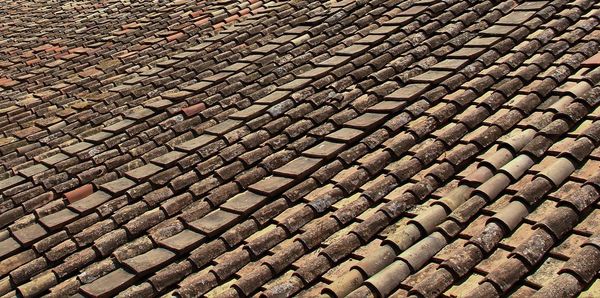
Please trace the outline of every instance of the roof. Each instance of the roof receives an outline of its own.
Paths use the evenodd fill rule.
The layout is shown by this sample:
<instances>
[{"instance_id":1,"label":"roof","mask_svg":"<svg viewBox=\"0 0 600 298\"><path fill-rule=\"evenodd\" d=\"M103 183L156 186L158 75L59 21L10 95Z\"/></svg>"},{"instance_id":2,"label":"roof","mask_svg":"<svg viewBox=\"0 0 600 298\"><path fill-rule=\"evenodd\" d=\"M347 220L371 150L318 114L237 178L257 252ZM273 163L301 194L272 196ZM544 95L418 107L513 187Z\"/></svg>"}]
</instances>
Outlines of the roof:
<instances>
[{"instance_id":1,"label":"roof","mask_svg":"<svg viewBox=\"0 0 600 298\"><path fill-rule=\"evenodd\" d=\"M0 26L0 297L96 297L192 297L373 296L456 297L600 295L600 202L600 5L592 1L472 1L468 0L276 1L30 1L3 2Z\"/></svg>"}]
</instances>

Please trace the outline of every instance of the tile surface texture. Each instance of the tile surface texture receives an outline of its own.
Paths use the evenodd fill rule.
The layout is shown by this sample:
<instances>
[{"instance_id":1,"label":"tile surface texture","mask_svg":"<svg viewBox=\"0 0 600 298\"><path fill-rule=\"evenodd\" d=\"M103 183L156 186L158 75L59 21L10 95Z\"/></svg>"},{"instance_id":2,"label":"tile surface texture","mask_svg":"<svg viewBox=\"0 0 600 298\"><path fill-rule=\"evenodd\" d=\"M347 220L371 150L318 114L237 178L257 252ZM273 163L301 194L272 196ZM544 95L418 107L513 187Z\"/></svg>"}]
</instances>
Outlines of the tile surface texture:
<instances>
[{"instance_id":1,"label":"tile surface texture","mask_svg":"<svg viewBox=\"0 0 600 298\"><path fill-rule=\"evenodd\" d=\"M0 297L356 297L597 297L600 292L600 2L587 0L520 1L344 0L80 1L3 0L0 15Z\"/></svg>"}]
</instances>

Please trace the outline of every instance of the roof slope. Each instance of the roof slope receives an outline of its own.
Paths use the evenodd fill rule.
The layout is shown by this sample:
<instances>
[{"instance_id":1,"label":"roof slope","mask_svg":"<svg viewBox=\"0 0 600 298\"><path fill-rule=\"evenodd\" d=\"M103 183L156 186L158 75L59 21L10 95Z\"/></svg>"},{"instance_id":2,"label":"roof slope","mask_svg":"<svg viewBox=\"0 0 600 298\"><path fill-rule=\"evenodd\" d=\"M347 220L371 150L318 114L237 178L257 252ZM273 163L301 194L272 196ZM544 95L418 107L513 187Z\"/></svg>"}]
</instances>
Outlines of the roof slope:
<instances>
[{"instance_id":1,"label":"roof slope","mask_svg":"<svg viewBox=\"0 0 600 298\"><path fill-rule=\"evenodd\" d=\"M600 295L600 202L600 4L586 0L524 1L411 0L335 1L101 1L56 2L19 0L2 2L0 20L0 296L170 297L313 296L464 296L475 297Z\"/></svg>"}]
</instances>

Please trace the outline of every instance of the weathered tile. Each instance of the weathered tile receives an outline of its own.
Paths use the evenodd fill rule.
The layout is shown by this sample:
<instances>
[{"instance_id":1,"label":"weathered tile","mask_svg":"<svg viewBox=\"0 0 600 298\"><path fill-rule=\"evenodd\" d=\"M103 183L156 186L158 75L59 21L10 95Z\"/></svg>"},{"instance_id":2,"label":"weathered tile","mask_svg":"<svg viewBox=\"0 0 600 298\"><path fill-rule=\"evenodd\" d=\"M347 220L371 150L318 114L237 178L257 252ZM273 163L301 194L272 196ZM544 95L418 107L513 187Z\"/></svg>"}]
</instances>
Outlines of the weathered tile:
<instances>
[{"instance_id":1,"label":"weathered tile","mask_svg":"<svg viewBox=\"0 0 600 298\"><path fill-rule=\"evenodd\" d=\"M77 212L81 213L85 213L91 210L109 200L112 196L102 191L97 191L82 199L68 205L67 207Z\"/></svg>"},{"instance_id":2,"label":"weathered tile","mask_svg":"<svg viewBox=\"0 0 600 298\"><path fill-rule=\"evenodd\" d=\"M143 274L156 269L161 266L165 264L174 257L175 257L175 253L163 248L156 248L142 254L126 260L122 263L130 269L139 274Z\"/></svg>"},{"instance_id":3,"label":"weathered tile","mask_svg":"<svg viewBox=\"0 0 600 298\"><path fill-rule=\"evenodd\" d=\"M42 238L47 235L47 231L40 225L35 223L28 226L13 232L13 235L17 241L19 241L22 245L27 246L31 245L34 242Z\"/></svg>"},{"instance_id":4,"label":"weathered tile","mask_svg":"<svg viewBox=\"0 0 600 298\"><path fill-rule=\"evenodd\" d=\"M0 15L4 35L0 65L0 283L0 295L29 297L198 296L319 296L511 296L519 297L564 292L594 296L600 263L584 256L599 256L597 208L599 148L597 94L599 57L596 53L598 6L591 1L454 2L429 0L405 1L330 1L324 4L257 1L175 1L157 8L151 0L117 6L15 1L9 15Z\"/></svg>"},{"instance_id":5,"label":"weathered tile","mask_svg":"<svg viewBox=\"0 0 600 298\"><path fill-rule=\"evenodd\" d=\"M411 84L397 90L390 94L386 96L386 99L395 100L413 100L425 92L428 86L427 84Z\"/></svg>"},{"instance_id":6,"label":"weathered tile","mask_svg":"<svg viewBox=\"0 0 600 298\"><path fill-rule=\"evenodd\" d=\"M163 167L167 168L175 164L179 159L183 158L186 154L182 152L176 151L169 151L169 152L165 154L155 158L151 160L151 162Z\"/></svg>"},{"instance_id":7,"label":"weathered tile","mask_svg":"<svg viewBox=\"0 0 600 298\"><path fill-rule=\"evenodd\" d=\"M311 157L318 157L328 159L335 157L335 155L341 152L345 146L345 144L328 141L324 141L320 143L303 152L304 155Z\"/></svg>"},{"instance_id":8,"label":"weathered tile","mask_svg":"<svg viewBox=\"0 0 600 298\"><path fill-rule=\"evenodd\" d=\"M88 284L81 286L81 290L83 293L92 297L96 297L101 298L114 296L116 294L120 291L128 286L134 281L135 275L128 272L123 269L118 269L103 276Z\"/></svg>"},{"instance_id":9,"label":"weathered tile","mask_svg":"<svg viewBox=\"0 0 600 298\"><path fill-rule=\"evenodd\" d=\"M54 230L62 228L65 225L77 218L78 218L79 214L72 211L68 209L64 209L46 216L39 219L40 223L50 230Z\"/></svg>"},{"instance_id":10,"label":"weathered tile","mask_svg":"<svg viewBox=\"0 0 600 298\"><path fill-rule=\"evenodd\" d=\"M152 164L149 164L142 166L132 170L125 173L126 176L134 180L139 182L143 180L148 177L149 177L162 170L163 168L159 166Z\"/></svg>"},{"instance_id":11,"label":"weathered tile","mask_svg":"<svg viewBox=\"0 0 600 298\"><path fill-rule=\"evenodd\" d=\"M233 213L218 209L195 221L189 223L190 227L208 236L213 236L221 232L230 226L238 219L239 215Z\"/></svg>"},{"instance_id":12,"label":"weathered tile","mask_svg":"<svg viewBox=\"0 0 600 298\"><path fill-rule=\"evenodd\" d=\"M274 173L283 176L295 178L299 178L303 177L316 170L319 166L322 160L320 158L302 157L298 157L285 165L281 167L274 170Z\"/></svg>"},{"instance_id":13,"label":"weathered tile","mask_svg":"<svg viewBox=\"0 0 600 298\"><path fill-rule=\"evenodd\" d=\"M121 178L116 180L100 185L100 189L115 196L117 196L123 193L127 190L135 185L135 182L129 179L125 178Z\"/></svg>"},{"instance_id":14,"label":"weathered tile","mask_svg":"<svg viewBox=\"0 0 600 298\"><path fill-rule=\"evenodd\" d=\"M180 253L187 251L192 248L195 247L204 240L205 237L201 234L186 229L178 233L165 239L160 240L159 244L173 251Z\"/></svg>"},{"instance_id":15,"label":"weathered tile","mask_svg":"<svg viewBox=\"0 0 600 298\"><path fill-rule=\"evenodd\" d=\"M249 191L246 191L240 194L239 194L228 200L220 206L224 210L242 214L247 214L253 211L259 207L267 199L264 195L259 195Z\"/></svg>"},{"instance_id":16,"label":"weathered tile","mask_svg":"<svg viewBox=\"0 0 600 298\"><path fill-rule=\"evenodd\" d=\"M284 191L294 180L290 178L281 177L277 176L270 176L263 179L256 183L249 186L249 189L268 196L272 196L280 193Z\"/></svg>"},{"instance_id":17,"label":"weathered tile","mask_svg":"<svg viewBox=\"0 0 600 298\"><path fill-rule=\"evenodd\" d=\"M205 134L203 134L203 135L180 144L176 146L176 148L185 151L189 152L194 151L216 139L216 136Z\"/></svg>"}]
</instances>

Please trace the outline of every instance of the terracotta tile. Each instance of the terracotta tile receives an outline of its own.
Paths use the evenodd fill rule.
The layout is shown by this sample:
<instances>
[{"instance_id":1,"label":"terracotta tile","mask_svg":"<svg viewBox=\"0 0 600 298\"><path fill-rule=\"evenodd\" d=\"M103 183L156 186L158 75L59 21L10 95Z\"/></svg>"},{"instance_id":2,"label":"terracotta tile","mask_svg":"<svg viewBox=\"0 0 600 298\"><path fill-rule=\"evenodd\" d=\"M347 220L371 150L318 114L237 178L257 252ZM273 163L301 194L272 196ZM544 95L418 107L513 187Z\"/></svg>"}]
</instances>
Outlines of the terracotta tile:
<instances>
[{"instance_id":1,"label":"terracotta tile","mask_svg":"<svg viewBox=\"0 0 600 298\"><path fill-rule=\"evenodd\" d=\"M461 279L460 283L455 284L443 294L453 297L459 297L467 294L474 290L485 277L478 274L472 274L465 278Z\"/></svg>"},{"instance_id":2,"label":"terracotta tile","mask_svg":"<svg viewBox=\"0 0 600 298\"><path fill-rule=\"evenodd\" d=\"M319 167L322 160L320 158L302 157L298 157L281 167L274 170L274 173L283 176L295 178L300 178L305 176L315 171Z\"/></svg>"},{"instance_id":3,"label":"terracotta tile","mask_svg":"<svg viewBox=\"0 0 600 298\"><path fill-rule=\"evenodd\" d=\"M395 100L413 100L417 98L417 97L425 92L428 86L427 84L411 84L397 90L390 94L386 96L386 99Z\"/></svg>"},{"instance_id":4,"label":"terracotta tile","mask_svg":"<svg viewBox=\"0 0 600 298\"><path fill-rule=\"evenodd\" d=\"M600 279L596 279L590 286L583 291L581 292L579 297L583 297L587 298L598 297L596 296L600 295Z\"/></svg>"},{"instance_id":5,"label":"terracotta tile","mask_svg":"<svg viewBox=\"0 0 600 298\"><path fill-rule=\"evenodd\" d=\"M179 233L165 239L159 241L160 245L178 253L185 252L199 245L203 241L205 237L202 235L186 229Z\"/></svg>"},{"instance_id":6,"label":"terracotta tile","mask_svg":"<svg viewBox=\"0 0 600 298\"><path fill-rule=\"evenodd\" d=\"M151 162L163 167L169 167L173 165L180 159L186 155L185 153L177 151L170 151L170 152L155 158L151 160Z\"/></svg>"},{"instance_id":7,"label":"terracotta tile","mask_svg":"<svg viewBox=\"0 0 600 298\"><path fill-rule=\"evenodd\" d=\"M25 180L26 179L20 176L12 176L8 178L3 180L0 180L0 190L6 189L19 183Z\"/></svg>"},{"instance_id":8,"label":"terracotta tile","mask_svg":"<svg viewBox=\"0 0 600 298\"><path fill-rule=\"evenodd\" d=\"M182 111L187 117L191 117L195 115L196 115L206 109L206 105L203 103L199 103L183 108L182 107Z\"/></svg>"},{"instance_id":9,"label":"terracotta tile","mask_svg":"<svg viewBox=\"0 0 600 298\"><path fill-rule=\"evenodd\" d=\"M411 7L399 13L400 16L406 16L417 15L421 13L429 7L426 6L411 6Z\"/></svg>"},{"instance_id":10,"label":"terracotta tile","mask_svg":"<svg viewBox=\"0 0 600 298\"><path fill-rule=\"evenodd\" d=\"M350 46L341 50L336 53L337 55L350 56L355 57L365 52L370 47L367 45L362 45L356 44L351 46Z\"/></svg>"},{"instance_id":11,"label":"terracotta tile","mask_svg":"<svg viewBox=\"0 0 600 298\"><path fill-rule=\"evenodd\" d=\"M578 254L578 251L581 245L586 242L588 238L584 236L581 236L576 234L572 234L565 239L558 245L551 250L552 255L559 258L571 258Z\"/></svg>"},{"instance_id":12,"label":"terracotta tile","mask_svg":"<svg viewBox=\"0 0 600 298\"><path fill-rule=\"evenodd\" d=\"M497 22L498 24L507 25L511 25L523 23L535 14L535 12L525 11L514 11L503 17Z\"/></svg>"},{"instance_id":13,"label":"terracotta tile","mask_svg":"<svg viewBox=\"0 0 600 298\"><path fill-rule=\"evenodd\" d=\"M213 236L221 232L225 229L232 225L238 219L239 215L219 209L214 211L199 219L188 224L192 227L192 228L208 236Z\"/></svg>"},{"instance_id":14,"label":"terracotta tile","mask_svg":"<svg viewBox=\"0 0 600 298\"><path fill-rule=\"evenodd\" d=\"M256 101L257 103L264 104L274 104L281 101L287 96L291 93L288 91L278 90L273 92L268 95L263 97Z\"/></svg>"},{"instance_id":15,"label":"terracotta tile","mask_svg":"<svg viewBox=\"0 0 600 298\"><path fill-rule=\"evenodd\" d=\"M279 89L284 90L297 90L307 86L311 81L311 79L296 79L283 85L279 87Z\"/></svg>"},{"instance_id":16,"label":"terracotta tile","mask_svg":"<svg viewBox=\"0 0 600 298\"><path fill-rule=\"evenodd\" d=\"M260 207L267 198L264 196L252 193L252 192L247 191L233 197L220 206L222 209L236 213L243 214L248 214L253 211Z\"/></svg>"},{"instance_id":17,"label":"terracotta tile","mask_svg":"<svg viewBox=\"0 0 600 298\"><path fill-rule=\"evenodd\" d=\"M519 298L523 298L530 297L536 293L536 291L535 289L528 286L523 285L518 287L509 293L511 296L509 297Z\"/></svg>"},{"instance_id":18,"label":"terracotta tile","mask_svg":"<svg viewBox=\"0 0 600 298\"><path fill-rule=\"evenodd\" d=\"M67 155L60 153L53 155L52 156L45 159L41 160L41 162L49 166L52 166L56 164L69 158Z\"/></svg>"},{"instance_id":19,"label":"terracotta tile","mask_svg":"<svg viewBox=\"0 0 600 298\"><path fill-rule=\"evenodd\" d=\"M344 64L350 60L351 58L350 56L346 56L336 55L337 56L332 56L332 57L324 61L319 62L318 65L321 66L326 66L335 67Z\"/></svg>"},{"instance_id":20,"label":"terracotta tile","mask_svg":"<svg viewBox=\"0 0 600 298\"><path fill-rule=\"evenodd\" d=\"M571 176L581 180L583 181L587 181L588 180L595 174L600 170L600 161L594 160L588 160L582 167L574 171Z\"/></svg>"},{"instance_id":21,"label":"terracotta tile","mask_svg":"<svg viewBox=\"0 0 600 298\"><path fill-rule=\"evenodd\" d=\"M258 104L254 104L247 108L237 112L231 115L230 118L235 119L242 120L246 120L255 117L265 111L268 107L269 106Z\"/></svg>"},{"instance_id":22,"label":"terracotta tile","mask_svg":"<svg viewBox=\"0 0 600 298\"><path fill-rule=\"evenodd\" d=\"M212 85L212 82L202 81L184 87L183 89L187 91L199 92L203 90Z\"/></svg>"},{"instance_id":23,"label":"terracotta tile","mask_svg":"<svg viewBox=\"0 0 600 298\"><path fill-rule=\"evenodd\" d=\"M435 84L439 83L446 78L452 74L453 73L449 71L431 70L421 74L410 79L411 82L420 83L428 83Z\"/></svg>"},{"instance_id":24,"label":"terracotta tile","mask_svg":"<svg viewBox=\"0 0 600 298\"><path fill-rule=\"evenodd\" d=\"M594 67L600 65L600 53L597 54L583 61L581 65L584 66L590 67Z\"/></svg>"},{"instance_id":25,"label":"terracotta tile","mask_svg":"<svg viewBox=\"0 0 600 298\"><path fill-rule=\"evenodd\" d=\"M515 10L534 10L536 11L544 7L548 2L549 1L532 1L530 2L526 2L521 4L516 7L515 6Z\"/></svg>"},{"instance_id":26,"label":"terracotta tile","mask_svg":"<svg viewBox=\"0 0 600 298\"><path fill-rule=\"evenodd\" d=\"M408 16L397 16L385 22L385 24L390 25L394 25L399 26L404 25L406 24L412 20L412 18Z\"/></svg>"},{"instance_id":27,"label":"terracotta tile","mask_svg":"<svg viewBox=\"0 0 600 298\"><path fill-rule=\"evenodd\" d=\"M496 36L503 36L507 34L518 27L510 25L509 25L494 25L480 32L487 35Z\"/></svg>"},{"instance_id":28,"label":"terracotta tile","mask_svg":"<svg viewBox=\"0 0 600 298\"><path fill-rule=\"evenodd\" d=\"M327 141L323 141L315 146L303 152L304 155L311 157L318 157L328 159L334 158L336 154L341 152L345 146L343 143L338 143Z\"/></svg>"},{"instance_id":29,"label":"terracotta tile","mask_svg":"<svg viewBox=\"0 0 600 298\"><path fill-rule=\"evenodd\" d=\"M242 125L244 123L241 121L228 119L228 120L222 122L205 130L207 132L218 135L223 135L232 130Z\"/></svg>"},{"instance_id":30,"label":"terracotta tile","mask_svg":"<svg viewBox=\"0 0 600 298\"><path fill-rule=\"evenodd\" d=\"M133 282L135 275L127 272L123 269L118 269L111 272L88 284L81 286L81 291L87 295L94 297L100 297L100 298L113 296Z\"/></svg>"},{"instance_id":31,"label":"terracotta tile","mask_svg":"<svg viewBox=\"0 0 600 298\"><path fill-rule=\"evenodd\" d=\"M300 78L304 78L317 79L322 77L327 74L331 69L332 71L332 67L317 67L315 68L310 70L299 75ZM280 91L275 91L278 92Z\"/></svg>"},{"instance_id":32,"label":"terracotta tile","mask_svg":"<svg viewBox=\"0 0 600 298\"><path fill-rule=\"evenodd\" d=\"M33 224L18 230L12 233L15 239L25 246L28 246L47 235L47 231L39 224Z\"/></svg>"},{"instance_id":33,"label":"terracotta tile","mask_svg":"<svg viewBox=\"0 0 600 298\"><path fill-rule=\"evenodd\" d=\"M162 170L163 168L159 166L157 166L153 164L148 164L143 166L142 166L132 170L125 173L126 176L138 182L142 181L146 178L151 176L156 173Z\"/></svg>"},{"instance_id":34,"label":"terracotta tile","mask_svg":"<svg viewBox=\"0 0 600 298\"><path fill-rule=\"evenodd\" d=\"M86 184L72 191L68 192L64 194L66 199L71 203L75 202L84 198L92 194L93 192L93 185L91 184Z\"/></svg>"},{"instance_id":35,"label":"terracotta tile","mask_svg":"<svg viewBox=\"0 0 600 298\"><path fill-rule=\"evenodd\" d=\"M336 131L326 136L326 138L327 138L334 141L347 142L352 142L358 139L362 136L363 136L364 132L360 130L352 128L343 128L341 129Z\"/></svg>"},{"instance_id":36,"label":"terracotta tile","mask_svg":"<svg viewBox=\"0 0 600 298\"><path fill-rule=\"evenodd\" d=\"M100 189L115 196L117 196L123 193L128 189L134 186L135 182L126 178L122 178L100 185Z\"/></svg>"},{"instance_id":37,"label":"terracotta tile","mask_svg":"<svg viewBox=\"0 0 600 298\"><path fill-rule=\"evenodd\" d=\"M265 178L258 182L249 186L249 189L258 193L263 194L268 196L272 196L282 192L293 182L293 179L289 178L274 176L270 176Z\"/></svg>"},{"instance_id":38,"label":"terracotta tile","mask_svg":"<svg viewBox=\"0 0 600 298\"><path fill-rule=\"evenodd\" d=\"M585 233L590 235L596 233L600 230L600 209L594 209L590 214L585 217L574 229L574 231L576 231L580 233Z\"/></svg>"},{"instance_id":39,"label":"terracotta tile","mask_svg":"<svg viewBox=\"0 0 600 298\"><path fill-rule=\"evenodd\" d=\"M191 95L192 93L188 91L183 91L175 89L173 90L171 90L161 93L161 97L168 100L173 100L178 101L176 100L181 100Z\"/></svg>"},{"instance_id":40,"label":"terracotta tile","mask_svg":"<svg viewBox=\"0 0 600 298\"><path fill-rule=\"evenodd\" d=\"M68 209L63 209L63 210L56 212L46 216L39 219L40 223L50 230L56 230L61 228L65 225L69 223L79 217L79 214L71 211Z\"/></svg>"},{"instance_id":41,"label":"terracotta tile","mask_svg":"<svg viewBox=\"0 0 600 298\"><path fill-rule=\"evenodd\" d=\"M558 275L558 271L563 267L564 261L552 258L548 258L542 263L540 267L535 270L531 275L526 278L527 281L537 286L542 287L548 283L554 281Z\"/></svg>"},{"instance_id":42,"label":"terracotta tile","mask_svg":"<svg viewBox=\"0 0 600 298\"><path fill-rule=\"evenodd\" d=\"M486 50L485 48L477 47L474 47L470 48L462 48L450 54L447 56L453 58L472 59L482 54Z\"/></svg>"},{"instance_id":43,"label":"terracotta tile","mask_svg":"<svg viewBox=\"0 0 600 298\"><path fill-rule=\"evenodd\" d=\"M469 62L467 59L444 59L439 62L431 67L432 69L449 70L454 70L459 69L464 66Z\"/></svg>"},{"instance_id":44,"label":"terracotta tile","mask_svg":"<svg viewBox=\"0 0 600 298\"><path fill-rule=\"evenodd\" d=\"M382 101L370 107L369 107L367 111L377 113L394 113L398 111L406 106L406 102L394 101Z\"/></svg>"},{"instance_id":45,"label":"terracotta tile","mask_svg":"<svg viewBox=\"0 0 600 298\"><path fill-rule=\"evenodd\" d=\"M176 148L184 151L189 152L195 151L199 149L203 146L206 145L212 141L216 139L216 137L211 135L204 134L198 137L182 143L176 146Z\"/></svg>"},{"instance_id":46,"label":"terracotta tile","mask_svg":"<svg viewBox=\"0 0 600 298\"><path fill-rule=\"evenodd\" d=\"M467 47L488 47L492 45L500 39L499 37L478 37L476 38L471 40L464 45Z\"/></svg>"},{"instance_id":47,"label":"terracotta tile","mask_svg":"<svg viewBox=\"0 0 600 298\"><path fill-rule=\"evenodd\" d=\"M104 128L102 129L108 132L111 132L116 133L124 131L127 128L133 125L135 122L134 120L126 119L125 119L118 122Z\"/></svg>"},{"instance_id":48,"label":"terracotta tile","mask_svg":"<svg viewBox=\"0 0 600 298\"><path fill-rule=\"evenodd\" d=\"M514 248L518 246L530 237L533 233L533 231L531 225L527 224L523 224L518 227L516 231L514 231L510 237L502 240L501 243L509 246L510 247Z\"/></svg>"},{"instance_id":49,"label":"terracotta tile","mask_svg":"<svg viewBox=\"0 0 600 298\"><path fill-rule=\"evenodd\" d=\"M10 237L0 241L0 257L4 258L5 257L15 252L21 248L21 246L16 240L11 237Z\"/></svg>"},{"instance_id":50,"label":"terracotta tile","mask_svg":"<svg viewBox=\"0 0 600 298\"><path fill-rule=\"evenodd\" d=\"M380 42L385 39L385 36L374 34L372 33L356 41L357 44L366 44L366 45L379 43Z\"/></svg>"},{"instance_id":51,"label":"terracotta tile","mask_svg":"<svg viewBox=\"0 0 600 298\"><path fill-rule=\"evenodd\" d=\"M348 259L350 260L345 261L331 269L326 273L323 276L324 279L329 282L332 283L334 282L344 274L349 271L352 267L358 263L358 260L352 259Z\"/></svg>"},{"instance_id":52,"label":"terracotta tile","mask_svg":"<svg viewBox=\"0 0 600 298\"><path fill-rule=\"evenodd\" d=\"M557 291L557 283L573 289L593 279L594 272L580 255L596 248L578 246L597 231L596 176L600 150L594 149L599 112L590 90L597 84L598 54L578 65L578 57L590 57L596 41L597 7L584 2L518 1L514 3L444 2L429 0L399 3L370 1L368 8L352 0L333 1L324 5L251 0L237 4L227 0L194 3L178 0L156 10L148 1L106 10L107 4L58 6L38 1L32 6L16 1L9 17L0 15L5 33L0 69L6 74L0 84L0 246L0 295L11 296L185 296L319 296L324 288L341 297L356 289L355 296L527 296ZM383 241L416 243L383 271L366 262L381 252ZM451 213L452 220L436 224L450 213L434 201L450 206L457 192L474 198ZM520 245L533 236L556 241L550 249ZM451 237L439 242L423 237L422 232L437 229ZM489 217L508 226L501 238L495 224L483 230ZM86 21L101 9L109 27ZM556 265L569 259L565 274L554 276ZM373 272L364 277L352 264ZM31 10L55 12L29 17ZM37 38L51 31L58 39ZM556 215L573 223L556 222ZM300 22L289 25L290 15ZM119 19L135 19L118 25ZM519 257L506 257L513 250Z\"/></svg>"},{"instance_id":53,"label":"terracotta tile","mask_svg":"<svg viewBox=\"0 0 600 298\"><path fill-rule=\"evenodd\" d=\"M142 254L126 260L123 262L125 266L137 273L142 274L153 270L163 265L175 256L175 253L163 248L156 248Z\"/></svg>"},{"instance_id":54,"label":"terracotta tile","mask_svg":"<svg viewBox=\"0 0 600 298\"><path fill-rule=\"evenodd\" d=\"M357 129L365 130L369 129L378 124L382 122L386 116L385 114L370 113L366 113L356 118L344 123L344 126Z\"/></svg>"},{"instance_id":55,"label":"terracotta tile","mask_svg":"<svg viewBox=\"0 0 600 298\"><path fill-rule=\"evenodd\" d=\"M22 175L26 177L31 177L35 175L43 172L49 169L49 168L43 165L39 164L32 166L24 169L19 172Z\"/></svg>"},{"instance_id":56,"label":"terracotta tile","mask_svg":"<svg viewBox=\"0 0 600 298\"><path fill-rule=\"evenodd\" d=\"M107 201L112 198L112 196L102 191L97 191L86 197L80 200L70 204L67 207L70 209L75 211L79 213L86 213Z\"/></svg>"}]
</instances>

